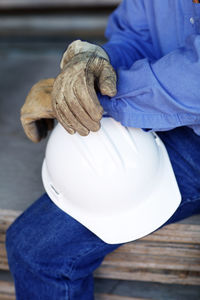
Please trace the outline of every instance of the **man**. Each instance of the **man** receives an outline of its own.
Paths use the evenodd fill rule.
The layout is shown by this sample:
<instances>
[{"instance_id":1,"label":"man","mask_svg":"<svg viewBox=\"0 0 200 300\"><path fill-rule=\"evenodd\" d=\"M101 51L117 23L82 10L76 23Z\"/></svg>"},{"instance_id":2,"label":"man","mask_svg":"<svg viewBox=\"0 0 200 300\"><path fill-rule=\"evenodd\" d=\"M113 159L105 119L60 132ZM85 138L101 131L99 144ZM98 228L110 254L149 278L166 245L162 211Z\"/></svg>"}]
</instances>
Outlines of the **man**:
<instances>
[{"instance_id":1,"label":"man","mask_svg":"<svg viewBox=\"0 0 200 300\"><path fill-rule=\"evenodd\" d=\"M199 85L200 63L200 5L198 1L186 0L149 0L124 0L110 17L106 33L109 40L102 48L80 41L73 42L64 54L61 64L62 71L57 78L41 82L33 88L22 109L22 121L25 131L29 138L36 142L46 136L47 130L52 128L52 118L56 117L70 134L77 132L82 135L88 135L90 131L97 131L100 127L103 109L112 117L126 126L137 127L158 132L167 149L182 197L181 205L167 223L171 223L200 212L200 165L199 161L200 145L200 100ZM101 263L105 255L120 246L119 244L111 245L105 243L79 223L55 206L49 197L45 194L22 214L7 231L7 249L9 265L15 281L17 299L93 299L93 280L92 273ZM117 74L117 93L115 87L116 79L114 69ZM52 104L49 93L52 89ZM94 90L99 90L98 99Z\"/></svg>"}]
</instances>

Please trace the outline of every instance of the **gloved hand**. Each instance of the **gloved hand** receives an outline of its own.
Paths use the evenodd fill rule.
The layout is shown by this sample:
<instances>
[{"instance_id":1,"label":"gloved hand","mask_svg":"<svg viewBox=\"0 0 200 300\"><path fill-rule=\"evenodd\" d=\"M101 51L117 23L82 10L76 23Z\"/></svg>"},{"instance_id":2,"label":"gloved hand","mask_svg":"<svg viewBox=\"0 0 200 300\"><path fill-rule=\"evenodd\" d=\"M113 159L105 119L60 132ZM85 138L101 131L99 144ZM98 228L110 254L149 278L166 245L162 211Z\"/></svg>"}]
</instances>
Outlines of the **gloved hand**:
<instances>
[{"instance_id":1,"label":"gloved hand","mask_svg":"<svg viewBox=\"0 0 200 300\"><path fill-rule=\"evenodd\" d=\"M70 44L67 50L64 54L60 66L62 71L57 77L53 85L52 98L52 105L57 119L70 134L73 134L77 131L80 135L84 136L88 135L90 131L98 131L100 127L100 121L102 117L103 111L96 94L95 89L97 87L103 95L114 96L116 93L116 75L114 70L105 51L100 47L89 43L78 40Z\"/></svg>"},{"instance_id":2,"label":"gloved hand","mask_svg":"<svg viewBox=\"0 0 200 300\"><path fill-rule=\"evenodd\" d=\"M49 79L45 79L40 81L33 86L30 91L21 110L21 122L25 132L27 136L30 140L34 142L38 142L42 139L46 137L48 130L52 130L54 125L54 113L52 108L51 95L53 85L55 78L51 78Z\"/></svg>"}]
</instances>

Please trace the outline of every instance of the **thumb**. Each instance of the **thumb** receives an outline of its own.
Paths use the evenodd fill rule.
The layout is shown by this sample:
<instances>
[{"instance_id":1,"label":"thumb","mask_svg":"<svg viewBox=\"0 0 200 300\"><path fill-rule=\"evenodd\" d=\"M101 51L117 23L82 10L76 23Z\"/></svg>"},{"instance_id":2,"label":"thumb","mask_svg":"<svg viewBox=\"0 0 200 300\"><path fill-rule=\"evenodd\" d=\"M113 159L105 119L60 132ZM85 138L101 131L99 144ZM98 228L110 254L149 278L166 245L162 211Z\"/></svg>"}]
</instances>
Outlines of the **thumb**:
<instances>
[{"instance_id":1,"label":"thumb","mask_svg":"<svg viewBox=\"0 0 200 300\"><path fill-rule=\"evenodd\" d=\"M48 119L24 119L22 116L21 121L25 134L32 142L37 143L39 142L47 136L48 130L54 129L53 128L53 121L52 119L46 120Z\"/></svg>"},{"instance_id":2,"label":"thumb","mask_svg":"<svg viewBox=\"0 0 200 300\"><path fill-rule=\"evenodd\" d=\"M22 124L24 131L26 135L32 142L36 143L40 141L41 139L40 132L39 132L35 121L32 121L34 122L26 123L22 122Z\"/></svg>"},{"instance_id":3,"label":"thumb","mask_svg":"<svg viewBox=\"0 0 200 300\"><path fill-rule=\"evenodd\" d=\"M101 72L98 81L98 85L102 95L106 95L112 97L116 95L117 91L116 85L117 81L117 79L115 71L109 62L105 61Z\"/></svg>"}]
</instances>

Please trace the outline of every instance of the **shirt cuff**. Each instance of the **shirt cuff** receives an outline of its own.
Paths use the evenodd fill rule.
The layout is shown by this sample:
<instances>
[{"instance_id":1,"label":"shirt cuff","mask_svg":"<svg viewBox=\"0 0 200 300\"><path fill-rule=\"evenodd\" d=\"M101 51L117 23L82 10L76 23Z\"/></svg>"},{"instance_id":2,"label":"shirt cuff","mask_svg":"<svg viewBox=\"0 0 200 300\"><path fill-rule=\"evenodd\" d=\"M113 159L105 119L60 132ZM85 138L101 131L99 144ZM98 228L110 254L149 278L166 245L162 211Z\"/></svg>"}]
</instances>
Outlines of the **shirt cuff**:
<instances>
[{"instance_id":1,"label":"shirt cuff","mask_svg":"<svg viewBox=\"0 0 200 300\"><path fill-rule=\"evenodd\" d=\"M147 131L162 131L172 129L182 125L177 114L173 114L151 113L146 113L142 111L138 111L131 108L125 99L117 99L111 98L107 96L102 96L100 93L98 96L100 103L107 114L108 115L118 121L124 126L129 127L141 128Z\"/></svg>"},{"instance_id":2,"label":"shirt cuff","mask_svg":"<svg viewBox=\"0 0 200 300\"><path fill-rule=\"evenodd\" d=\"M116 46L112 44L108 43L107 43L102 46L101 46L107 54L109 58L110 62L110 63L116 71L117 67L118 69L119 61L118 63L119 58L116 50Z\"/></svg>"}]
</instances>

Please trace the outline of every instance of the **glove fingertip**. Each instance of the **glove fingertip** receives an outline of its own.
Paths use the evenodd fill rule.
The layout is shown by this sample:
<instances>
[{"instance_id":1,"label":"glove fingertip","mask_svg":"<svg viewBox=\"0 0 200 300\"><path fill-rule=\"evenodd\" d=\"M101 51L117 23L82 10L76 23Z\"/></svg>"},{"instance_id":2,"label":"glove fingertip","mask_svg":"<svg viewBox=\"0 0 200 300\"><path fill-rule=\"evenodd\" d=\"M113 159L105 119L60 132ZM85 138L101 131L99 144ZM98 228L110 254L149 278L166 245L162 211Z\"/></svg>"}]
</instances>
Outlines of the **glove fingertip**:
<instances>
[{"instance_id":1,"label":"glove fingertip","mask_svg":"<svg viewBox=\"0 0 200 300\"><path fill-rule=\"evenodd\" d=\"M106 95L110 97L114 97L116 95L117 91L116 89L114 90L108 90L108 89L104 91L105 92L101 94Z\"/></svg>"},{"instance_id":2,"label":"glove fingertip","mask_svg":"<svg viewBox=\"0 0 200 300\"><path fill-rule=\"evenodd\" d=\"M116 95L117 91L116 86L114 86L114 87L109 84L110 85L105 85L104 83L104 86L101 86L100 89L102 95L106 95L110 97L114 97Z\"/></svg>"}]
</instances>

